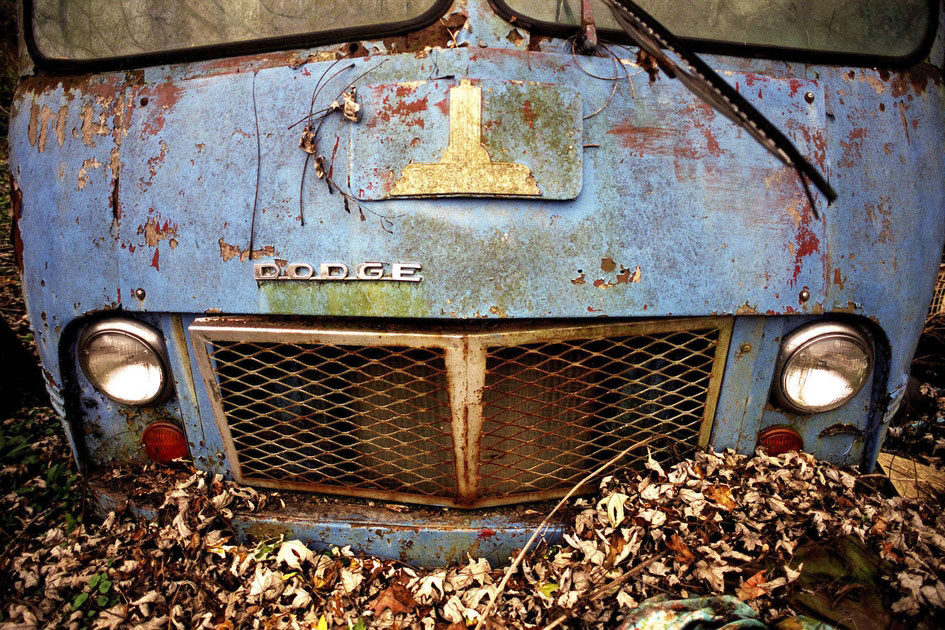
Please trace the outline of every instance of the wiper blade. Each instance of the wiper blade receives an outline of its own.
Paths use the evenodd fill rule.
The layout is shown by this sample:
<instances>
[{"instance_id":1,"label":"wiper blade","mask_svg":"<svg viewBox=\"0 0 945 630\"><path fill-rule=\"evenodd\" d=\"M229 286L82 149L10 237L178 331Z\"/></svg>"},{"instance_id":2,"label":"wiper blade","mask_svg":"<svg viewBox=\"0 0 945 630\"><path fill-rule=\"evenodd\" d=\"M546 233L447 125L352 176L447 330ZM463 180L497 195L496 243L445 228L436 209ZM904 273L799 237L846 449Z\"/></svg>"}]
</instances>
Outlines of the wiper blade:
<instances>
[{"instance_id":1,"label":"wiper blade","mask_svg":"<svg viewBox=\"0 0 945 630\"><path fill-rule=\"evenodd\" d=\"M672 33L631 0L605 0L617 21L634 43L653 58L660 69L672 78L677 78L693 93L752 135L760 144L786 164L794 168L798 173L815 215L817 211L807 183L808 178L826 198L829 204L837 198L837 194L823 176L797 149L787 137L749 102L697 56L680 43ZM666 50L680 59L683 67L668 56Z\"/></svg>"}]
</instances>

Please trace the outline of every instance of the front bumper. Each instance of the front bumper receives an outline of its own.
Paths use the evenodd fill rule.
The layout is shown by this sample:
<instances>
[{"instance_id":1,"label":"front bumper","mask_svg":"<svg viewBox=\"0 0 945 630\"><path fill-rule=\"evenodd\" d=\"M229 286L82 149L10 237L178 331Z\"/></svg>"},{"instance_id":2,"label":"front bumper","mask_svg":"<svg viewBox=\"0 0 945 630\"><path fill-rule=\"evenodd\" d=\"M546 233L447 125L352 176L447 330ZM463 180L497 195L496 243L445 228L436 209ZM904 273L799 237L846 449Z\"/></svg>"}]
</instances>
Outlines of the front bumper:
<instances>
[{"instance_id":1,"label":"front bumper","mask_svg":"<svg viewBox=\"0 0 945 630\"><path fill-rule=\"evenodd\" d=\"M494 566L507 563L516 551L522 548L553 506L545 503L467 513L440 508L427 508L377 504L368 501L346 500L315 495L289 495L282 496L287 505L280 509L267 508L256 512L235 512L231 521L235 533L247 540L264 541L282 538L301 540L316 551L329 551L334 547L350 546L354 553L398 560L413 566L445 566L466 561L468 555L485 558ZM103 512L126 509L143 518L155 519L157 510L134 501L126 490L117 490L109 484L93 480L90 487L98 509ZM565 520L560 515L543 529L540 538L551 545L560 540Z\"/></svg>"}]
</instances>

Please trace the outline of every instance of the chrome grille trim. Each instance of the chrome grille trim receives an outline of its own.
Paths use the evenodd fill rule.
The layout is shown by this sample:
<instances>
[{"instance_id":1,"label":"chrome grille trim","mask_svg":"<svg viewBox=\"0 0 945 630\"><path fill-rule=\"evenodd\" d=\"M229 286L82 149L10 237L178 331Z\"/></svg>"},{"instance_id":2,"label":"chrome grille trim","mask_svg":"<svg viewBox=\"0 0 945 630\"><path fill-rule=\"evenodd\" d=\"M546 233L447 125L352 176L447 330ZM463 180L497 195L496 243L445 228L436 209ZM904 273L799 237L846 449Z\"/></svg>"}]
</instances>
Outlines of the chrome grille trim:
<instances>
[{"instance_id":1,"label":"chrome grille trim","mask_svg":"<svg viewBox=\"0 0 945 630\"><path fill-rule=\"evenodd\" d=\"M485 322L456 325L440 322L409 326L382 324L370 329L253 316L200 318L190 326L193 347L235 479L244 484L454 507L481 507L561 497L585 472L635 441L653 433L683 440L662 440L652 447L655 458L665 462L708 444L733 318L697 318L580 324ZM646 453L629 455L630 463L646 457Z\"/></svg>"}]
</instances>

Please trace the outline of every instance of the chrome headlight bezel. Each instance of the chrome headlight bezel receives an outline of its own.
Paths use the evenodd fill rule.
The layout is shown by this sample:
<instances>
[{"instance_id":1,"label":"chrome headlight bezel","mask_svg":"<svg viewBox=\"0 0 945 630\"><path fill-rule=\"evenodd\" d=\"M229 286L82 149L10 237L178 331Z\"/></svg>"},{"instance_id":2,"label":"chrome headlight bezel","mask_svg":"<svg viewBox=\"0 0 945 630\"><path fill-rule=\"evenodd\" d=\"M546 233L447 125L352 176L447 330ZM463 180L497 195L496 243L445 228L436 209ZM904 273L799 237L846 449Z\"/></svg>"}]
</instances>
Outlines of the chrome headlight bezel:
<instances>
[{"instance_id":1,"label":"chrome headlight bezel","mask_svg":"<svg viewBox=\"0 0 945 630\"><path fill-rule=\"evenodd\" d=\"M873 345L861 330L851 325L840 322L827 321L808 324L797 329L785 336L780 347L774 373L775 378L773 391L775 402L786 411L808 415L829 411L845 405L857 395L870 380L874 365ZM796 400L787 392L786 381L790 362L802 351L816 344L832 340L842 340L852 343L861 349L866 358L867 368L858 381L854 382L850 393L845 397L829 404L819 405L805 405Z\"/></svg>"},{"instance_id":2,"label":"chrome headlight bezel","mask_svg":"<svg viewBox=\"0 0 945 630\"><path fill-rule=\"evenodd\" d=\"M162 334L152 326L136 320L124 318L112 318L101 320L86 326L79 338L77 347L78 361L83 373L90 384L100 393L110 399L121 404L137 406L151 406L164 401L170 394L172 389L166 345ZM120 335L137 342L152 354L160 375L160 384L155 393L144 398L134 399L128 398L109 391L95 376L90 366L91 355L90 344L103 335Z\"/></svg>"}]
</instances>

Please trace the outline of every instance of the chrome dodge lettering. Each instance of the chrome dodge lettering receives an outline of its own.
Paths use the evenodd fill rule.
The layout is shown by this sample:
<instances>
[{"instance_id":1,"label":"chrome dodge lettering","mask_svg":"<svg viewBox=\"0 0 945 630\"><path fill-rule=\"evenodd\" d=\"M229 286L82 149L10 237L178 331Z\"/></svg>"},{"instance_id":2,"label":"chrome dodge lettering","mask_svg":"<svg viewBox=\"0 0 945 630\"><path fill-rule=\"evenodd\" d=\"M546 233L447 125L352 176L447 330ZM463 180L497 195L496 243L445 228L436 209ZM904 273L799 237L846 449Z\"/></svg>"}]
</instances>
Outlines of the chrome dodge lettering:
<instances>
[{"instance_id":1,"label":"chrome dodge lettering","mask_svg":"<svg viewBox=\"0 0 945 630\"><path fill-rule=\"evenodd\" d=\"M368 262L360 263L352 274L345 263L335 262L327 262L319 265L317 274L313 265L306 263L289 263L283 267L275 263L255 263L254 268L254 280L259 281L286 281L290 280L313 281L383 281L420 282L423 278L418 274L422 269L421 263L405 262L389 263L390 273L385 273L388 263L378 262Z\"/></svg>"}]
</instances>

